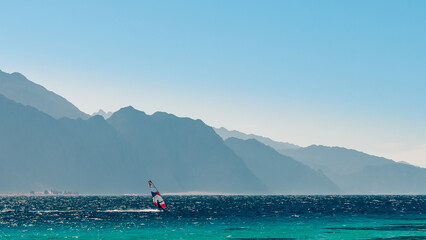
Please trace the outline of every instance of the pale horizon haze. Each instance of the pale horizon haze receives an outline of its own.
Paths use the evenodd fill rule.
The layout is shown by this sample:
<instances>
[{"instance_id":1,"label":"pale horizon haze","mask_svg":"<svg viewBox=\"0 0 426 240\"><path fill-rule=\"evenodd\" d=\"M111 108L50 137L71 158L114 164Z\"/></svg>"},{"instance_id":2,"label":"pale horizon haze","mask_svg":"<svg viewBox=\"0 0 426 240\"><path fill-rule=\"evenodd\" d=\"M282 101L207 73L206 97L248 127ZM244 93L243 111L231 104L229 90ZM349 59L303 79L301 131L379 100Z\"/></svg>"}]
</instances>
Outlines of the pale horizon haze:
<instances>
[{"instance_id":1,"label":"pale horizon haze","mask_svg":"<svg viewBox=\"0 0 426 240\"><path fill-rule=\"evenodd\" d=\"M164 111L180 116L203 120L207 125L260 135L274 140L308 146L312 144L350 148L371 154L426 167L426 5L424 1L162 1L0 1L0 70L10 73L19 71L30 80L64 97L84 112L91 114L99 110L114 111L130 105L137 109L151 114L157 111Z\"/></svg>"}]
</instances>

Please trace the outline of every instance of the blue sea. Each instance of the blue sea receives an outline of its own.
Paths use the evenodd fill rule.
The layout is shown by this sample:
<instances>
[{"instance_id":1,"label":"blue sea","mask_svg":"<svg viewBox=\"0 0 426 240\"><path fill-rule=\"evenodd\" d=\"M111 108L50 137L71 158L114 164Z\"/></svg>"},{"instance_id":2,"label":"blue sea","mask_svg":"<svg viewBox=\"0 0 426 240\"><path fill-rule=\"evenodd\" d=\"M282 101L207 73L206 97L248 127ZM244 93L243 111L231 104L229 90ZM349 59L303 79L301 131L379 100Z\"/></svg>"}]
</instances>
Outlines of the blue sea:
<instances>
[{"instance_id":1,"label":"blue sea","mask_svg":"<svg viewBox=\"0 0 426 240\"><path fill-rule=\"evenodd\" d=\"M169 212L161 212L155 208L149 196L12 196L0 197L0 239L426 239L426 196L412 196L407 196L163 196L169 208Z\"/></svg>"}]
</instances>

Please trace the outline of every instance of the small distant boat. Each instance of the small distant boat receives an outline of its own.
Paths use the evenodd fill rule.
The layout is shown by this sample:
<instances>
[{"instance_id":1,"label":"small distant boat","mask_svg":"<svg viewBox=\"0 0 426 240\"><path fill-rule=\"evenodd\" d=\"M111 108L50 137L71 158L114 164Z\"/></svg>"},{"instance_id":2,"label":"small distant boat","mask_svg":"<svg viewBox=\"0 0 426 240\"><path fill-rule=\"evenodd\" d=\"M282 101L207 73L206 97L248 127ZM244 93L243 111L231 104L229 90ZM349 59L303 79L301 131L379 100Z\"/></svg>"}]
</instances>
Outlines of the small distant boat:
<instances>
[{"instance_id":1,"label":"small distant boat","mask_svg":"<svg viewBox=\"0 0 426 240\"><path fill-rule=\"evenodd\" d=\"M162 197L158 191L157 189L152 182L153 181L148 181L152 196L153 202L160 210L162 210L166 211L167 209L167 207Z\"/></svg>"}]
</instances>

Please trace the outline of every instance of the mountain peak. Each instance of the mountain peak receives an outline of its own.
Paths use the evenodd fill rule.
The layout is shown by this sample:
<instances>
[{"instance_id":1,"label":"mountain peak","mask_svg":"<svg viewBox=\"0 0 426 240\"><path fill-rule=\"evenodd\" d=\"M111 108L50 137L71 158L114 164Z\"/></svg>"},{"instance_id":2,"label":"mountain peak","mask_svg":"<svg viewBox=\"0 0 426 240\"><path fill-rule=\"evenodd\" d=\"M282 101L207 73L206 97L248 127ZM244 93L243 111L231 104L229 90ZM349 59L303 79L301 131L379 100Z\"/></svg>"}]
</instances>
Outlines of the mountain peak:
<instances>
[{"instance_id":1,"label":"mountain peak","mask_svg":"<svg viewBox=\"0 0 426 240\"><path fill-rule=\"evenodd\" d=\"M6 97L21 104L31 106L57 119L64 117L75 119L79 118L86 119L90 116L81 111L75 106L64 98L38 84L35 83L27 79L23 74L16 72L10 74L0 71L0 94L2 94Z\"/></svg>"},{"instance_id":2,"label":"mountain peak","mask_svg":"<svg viewBox=\"0 0 426 240\"><path fill-rule=\"evenodd\" d=\"M165 119L176 118L178 117L174 115L166 112L157 111L157 113L156 111L153 115L152 113L152 117L159 119Z\"/></svg>"},{"instance_id":3,"label":"mountain peak","mask_svg":"<svg viewBox=\"0 0 426 240\"><path fill-rule=\"evenodd\" d=\"M121 108L117 111L114 113L128 113L137 111L139 110L137 110L133 107L129 105L130 106L123 107Z\"/></svg>"},{"instance_id":4,"label":"mountain peak","mask_svg":"<svg viewBox=\"0 0 426 240\"><path fill-rule=\"evenodd\" d=\"M219 127L221 128L214 128L214 131L221 137L225 140L228 138L233 137L244 140L249 139L255 139L258 141L275 149L278 151L285 149L297 149L301 147L287 142L281 142L275 141L269 138L257 135L251 134L247 134L234 130L229 130L223 127Z\"/></svg>"},{"instance_id":5,"label":"mountain peak","mask_svg":"<svg viewBox=\"0 0 426 240\"><path fill-rule=\"evenodd\" d=\"M101 116L105 119L107 119L112 116L113 113L111 112L105 112L104 110L100 109L99 110L99 111L92 114L91 116L95 116L97 115Z\"/></svg>"},{"instance_id":6,"label":"mountain peak","mask_svg":"<svg viewBox=\"0 0 426 240\"><path fill-rule=\"evenodd\" d=\"M124 107L113 113L109 119L120 118L127 118L137 116L141 116L146 117L147 115L145 112L138 110L131 106L126 106L128 107Z\"/></svg>"},{"instance_id":7,"label":"mountain peak","mask_svg":"<svg viewBox=\"0 0 426 240\"><path fill-rule=\"evenodd\" d=\"M18 72L15 72L11 73L11 75L17 77L25 79L27 79L24 75Z\"/></svg>"}]
</instances>

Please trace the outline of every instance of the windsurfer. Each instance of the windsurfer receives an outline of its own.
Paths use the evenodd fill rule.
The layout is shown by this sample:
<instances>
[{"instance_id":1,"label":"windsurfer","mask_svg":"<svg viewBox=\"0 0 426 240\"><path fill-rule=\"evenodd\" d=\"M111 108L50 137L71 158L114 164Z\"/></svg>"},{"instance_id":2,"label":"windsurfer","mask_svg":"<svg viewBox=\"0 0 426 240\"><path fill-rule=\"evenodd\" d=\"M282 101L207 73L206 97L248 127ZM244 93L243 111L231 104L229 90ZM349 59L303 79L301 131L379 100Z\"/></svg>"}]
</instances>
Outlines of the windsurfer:
<instances>
[{"instance_id":1,"label":"windsurfer","mask_svg":"<svg viewBox=\"0 0 426 240\"><path fill-rule=\"evenodd\" d=\"M160 202L161 201L157 200L157 206L161 211L163 209L160 204Z\"/></svg>"},{"instance_id":2,"label":"windsurfer","mask_svg":"<svg viewBox=\"0 0 426 240\"><path fill-rule=\"evenodd\" d=\"M163 199L158 191L154 185L151 181L148 181L150 188L152 196L153 202L160 210L166 211L167 209L167 207Z\"/></svg>"}]
</instances>

